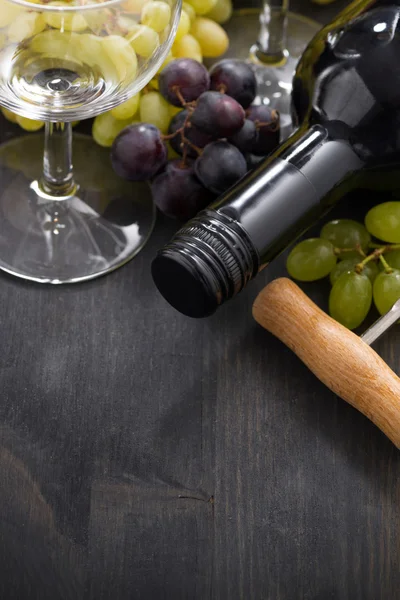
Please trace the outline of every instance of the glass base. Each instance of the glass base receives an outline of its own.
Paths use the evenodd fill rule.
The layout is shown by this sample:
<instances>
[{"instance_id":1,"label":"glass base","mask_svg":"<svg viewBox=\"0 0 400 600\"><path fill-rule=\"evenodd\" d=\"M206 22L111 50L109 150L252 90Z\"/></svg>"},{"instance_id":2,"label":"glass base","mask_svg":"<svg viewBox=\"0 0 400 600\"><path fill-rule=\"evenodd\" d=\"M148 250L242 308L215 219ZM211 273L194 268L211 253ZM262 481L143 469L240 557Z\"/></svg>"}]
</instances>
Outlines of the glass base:
<instances>
[{"instance_id":1,"label":"glass base","mask_svg":"<svg viewBox=\"0 0 400 600\"><path fill-rule=\"evenodd\" d=\"M225 57L247 60L252 64L258 83L258 94L254 104L267 104L279 111L281 118L281 141L290 135L292 131L291 106L291 98L292 80L297 63L307 45L322 26L316 22L295 13L289 13L287 23L287 43L285 59L277 64L262 62L257 56L258 49L255 45L260 29L260 11L256 9L244 9L235 11L231 19L225 26L230 39L230 47Z\"/></svg>"},{"instance_id":2,"label":"glass base","mask_svg":"<svg viewBox=\"0 0 400 600\"><path fill-rule=\"evenodd\" d=\"M101 148L88 136L74 134L73 151L75 179L78 185L75 194L62 200L54 201L41 192L38 181L41 175L44 137L39 134L16 138L0 147L0 269L18 277L39 282L56 284L77 282L92 279L114 270L127 262L138 253L148 239L154 226L156 213L149 186L145 183L134 183L123 181L114 174L110 161L109 151Z\"/></svg>"}]
</instances>

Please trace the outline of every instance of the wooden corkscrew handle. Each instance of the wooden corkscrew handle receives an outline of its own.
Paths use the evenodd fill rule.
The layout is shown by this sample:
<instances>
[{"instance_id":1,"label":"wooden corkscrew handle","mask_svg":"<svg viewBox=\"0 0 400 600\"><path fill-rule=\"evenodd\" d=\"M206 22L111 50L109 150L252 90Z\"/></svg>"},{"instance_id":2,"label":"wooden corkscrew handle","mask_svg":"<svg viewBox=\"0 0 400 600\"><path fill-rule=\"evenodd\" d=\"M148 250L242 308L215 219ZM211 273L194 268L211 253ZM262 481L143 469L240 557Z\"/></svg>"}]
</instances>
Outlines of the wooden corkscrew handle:
<instances>
[{"instance_id":1,"label":"wooden corkscrew handle","mask_svg":"<svg viewBox=\"0 0 400 600\"><path fill-rule=\"evenodd\" d=\"M332 319L311 301L300 289L297 285L287 278L281 278L273 281L260 292L253 305L253 316L257 322L287 345L325 385L375 423L396 446L400 449L400 379L377 354L374 350L353 333Z\"/></svg>"}]
</instances>

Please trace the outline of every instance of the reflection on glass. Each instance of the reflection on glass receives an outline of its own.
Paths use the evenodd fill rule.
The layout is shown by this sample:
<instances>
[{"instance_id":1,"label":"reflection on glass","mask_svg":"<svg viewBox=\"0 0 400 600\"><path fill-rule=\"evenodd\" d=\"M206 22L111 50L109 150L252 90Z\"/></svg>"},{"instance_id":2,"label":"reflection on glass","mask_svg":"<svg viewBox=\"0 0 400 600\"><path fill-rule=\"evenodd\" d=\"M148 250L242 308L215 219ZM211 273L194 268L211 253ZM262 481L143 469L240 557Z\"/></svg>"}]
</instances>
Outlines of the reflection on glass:
<instances>
[{"instance_id":1,"label":"reflection on glass","mask_svg":"<svg viewBox=\"0 0 400 600\"><path fill-rule=\"evenodd\" d=\"M289 0L261 0L261 10L245 9L237 11L227 25L227 29L231 42L229 53L231 57L249 60L252 64L258 81L258 95L256 103L266 104L279 111L281 118L282 139L286 137L292 132L291 110L290 106L291 98L292 80L296 65L306 46L319 29L320 25L300 15L289 12Z\"/></svg>"},{"instance_id":2,"label":"reflection on glass","mask_svg":"<svg viewBox=\"0 0 400 600\"><path fill-rule=\"evenodd\" d=\"M0 148L2 182L4 186L0 198L0 268L24 278L53 283L71 282L92 278L116 268L136 254L147 240L154 223L154 210L147 185L138 186L118 180L109 167L108 152L103 152L90 140L78 135L72 142L72 122L98 115L126 101L142 89L159 69L171 46L179 19L181 0L156 1L126 0L75 0L64 2L0 0L0 105L24 117L46 121L45 140L36 138L33 144L23 138ZM27 177L26 170L40 152L44 157L42 169ZM125 197L130 206L128 222L125 214L116 214L109 206L122 206ZM16 213L24 224L23 232L14 226ZM9 198L12 189L12 210Z\"/></svg>"}]
</instances>

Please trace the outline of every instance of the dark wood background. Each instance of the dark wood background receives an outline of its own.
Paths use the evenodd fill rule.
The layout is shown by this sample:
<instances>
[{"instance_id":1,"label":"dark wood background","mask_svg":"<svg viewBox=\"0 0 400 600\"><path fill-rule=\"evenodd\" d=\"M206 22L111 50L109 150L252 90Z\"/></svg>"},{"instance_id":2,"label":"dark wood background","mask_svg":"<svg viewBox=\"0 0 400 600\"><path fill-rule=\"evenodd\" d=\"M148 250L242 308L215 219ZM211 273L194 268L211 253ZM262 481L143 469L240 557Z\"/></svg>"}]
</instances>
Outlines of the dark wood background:
<instances>
[{"instance_id":1,"label":"dark wood background","mask_svg":"<svg viewBox=\"0 0 400 600\"><path fill-rule=\"evenodd\" d=\"M325 389L289 350L253 322L250 308L257 293L268 281L285 272L283 256L270 266L242 294L205 321L190 320L173 311L156 292L150 276L150 260L173 233L177 225L160 217L150 242L138 257L114 274L90 283L67 287L50 287L25 283L2 274L0 278L1 334L0 375L0 599L7 600L398 600L400 596L399 512L400 458L394 447L369 421ZM399 331L393 328L375 347L392 368L400 372ZM343 202L336 214L350 214L364 210L364 196ZM319 284L305 287L315 299L326 305L327 287ZM1 120L0 129L3 141L17 132L15 128Z\"/></svg>"}]
</instances>

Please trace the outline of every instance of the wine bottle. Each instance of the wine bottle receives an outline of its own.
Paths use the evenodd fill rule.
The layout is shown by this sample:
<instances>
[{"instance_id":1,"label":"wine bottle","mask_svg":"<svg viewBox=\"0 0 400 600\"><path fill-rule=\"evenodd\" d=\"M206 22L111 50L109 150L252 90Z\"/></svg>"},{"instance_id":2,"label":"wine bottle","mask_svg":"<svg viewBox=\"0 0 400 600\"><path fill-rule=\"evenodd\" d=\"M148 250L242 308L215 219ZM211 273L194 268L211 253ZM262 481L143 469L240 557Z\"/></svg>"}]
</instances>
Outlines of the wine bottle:
<instances>
[{"instance_id":1,"label":"wine bottle","mask_svg":"<svg viewBox=\"0 0 400 600\"><path fill-rule=\"evenodd\" d=\"M306 49L295 73L292 96L296 131L287 141L212 205L181 228L169 244L159 252L152 265L153 278L159 290L176 309L191 317L202 317L212 314L222 303L236 295L258 272L323 215L348 191L366 186L371 178L378 178L382 185L400 187L400 2L358 0L347 7L334 21L319 32Z\"/></svg>"}]
</instances>

